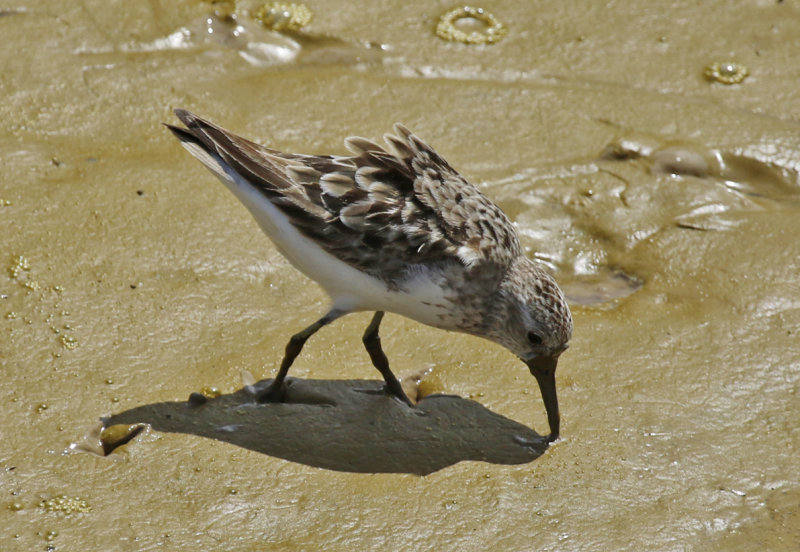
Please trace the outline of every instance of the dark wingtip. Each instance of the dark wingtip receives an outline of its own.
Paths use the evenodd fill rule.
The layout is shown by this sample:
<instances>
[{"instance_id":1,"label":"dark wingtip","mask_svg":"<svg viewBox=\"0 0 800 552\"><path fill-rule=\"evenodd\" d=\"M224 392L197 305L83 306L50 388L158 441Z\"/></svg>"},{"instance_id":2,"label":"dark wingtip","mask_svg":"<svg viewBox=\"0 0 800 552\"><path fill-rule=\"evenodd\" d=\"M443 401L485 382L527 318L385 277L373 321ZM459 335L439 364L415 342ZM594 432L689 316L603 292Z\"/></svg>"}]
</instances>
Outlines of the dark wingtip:
<instances>
[{"instance_id":1,"label":"dark wingtip","mask_svg":"<svg viewBox=\"0 0 800 552\"><path fill-rule=\"evenodd\" d=\"M171 131L177 138L183 141L197 141L193 134L186 128L180 127L167 123L162 123L165 127Z\"/></svg>"},{"instance_id":2,"label":"dark wingtip","mask_svg":"<svg viewBox=\"0 0 800 552\"><path fill-rule=\"evenodd\" d=\"M187 128L180 127L169 123L161 123L177 137L182 140L189 140L196 139L191 131ZM192 127L192 122L197 118L192 113L187 110L180 108L175 108L173 111L177 118L188 127Z\"/></svg>"},{"instance_id":3,"label":"dark wingtip","mask_svg":"<svg viewBox=\"0 0 800 552\"><path fill-rule=\"evenodd\" d=\"M186 130L197 138L205 142L204 136L211 132L225 132L215 125L187 110L180 108L174 109L174 113L186 127Z\"/></svg>"},{"instance_id":4,"label":"dark wingtip","mask_svg":"<svg viewBox=\"0 0 800 552\"><path fill-rule=\"evenodd\" d=\"M198 118L194 114L187 110L180 108L175 108L173 111L177 118L182 122L188 126Z\"/></svg>"},{"instance_id":5,"label":"dark wingtip","mask_svg":"<svg viewBox=\"0 0 800 552\"><path fill-rule=\"evenodd\" d=\"M199 132L203 126L213 126L208 123L191 112L185 109L179 108L175 108L173 111L176 116L186 127L186 128L166 123L162 123L180 139L184 141L203 142L202 137L203 132Z\"/></svg>"}]
</instances>

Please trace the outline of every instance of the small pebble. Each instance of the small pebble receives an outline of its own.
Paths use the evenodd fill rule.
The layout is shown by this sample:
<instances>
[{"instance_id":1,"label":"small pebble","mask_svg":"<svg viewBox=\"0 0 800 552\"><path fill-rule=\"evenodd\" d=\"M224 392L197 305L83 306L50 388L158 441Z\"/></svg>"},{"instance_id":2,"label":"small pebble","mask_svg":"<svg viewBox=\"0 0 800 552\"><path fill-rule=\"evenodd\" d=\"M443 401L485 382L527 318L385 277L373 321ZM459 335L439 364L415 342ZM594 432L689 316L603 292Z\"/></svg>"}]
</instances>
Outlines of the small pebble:
<instances>
[{"instance_id":1,"label":"small pebble","mask_svg":"<svg viewBox=\"0 0 800 552\"><path fill-rule=\"evenodd\" d=\"M192 392L189 397L188 402L190 407L198 407L208 402L208 398L201 393L197 392Z\"/></svg>"}]
</instances>

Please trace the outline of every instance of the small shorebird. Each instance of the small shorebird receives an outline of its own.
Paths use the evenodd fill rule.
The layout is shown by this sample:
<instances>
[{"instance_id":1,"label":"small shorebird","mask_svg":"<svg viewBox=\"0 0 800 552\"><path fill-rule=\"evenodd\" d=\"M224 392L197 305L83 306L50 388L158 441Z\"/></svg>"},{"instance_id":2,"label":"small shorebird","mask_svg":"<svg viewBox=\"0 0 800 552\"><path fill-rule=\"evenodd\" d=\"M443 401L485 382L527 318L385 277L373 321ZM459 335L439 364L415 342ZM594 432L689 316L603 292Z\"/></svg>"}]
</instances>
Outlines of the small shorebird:
<instances>
[{"instance_id":1,"label":"small shorebird","mask_svg":"<svg viewBox=\"0 0 800 552\"><path fill-rule=\"evenodd\" d=\"M516 231L504 212L461 176L435 151L399 123L385 137L389 150L361 137L346 138L345 145L353 156L287 154L270 149L235 135L180 108L174 112L187 128L166 125L189 151L237 196L286 258L327 292L333 303L325 315L290 339L278 374L270 384L255 394L260 403L284 399L286 374L308 338L324 326L346 314L359 311L376 311L362 338L373 364L385 379L385 391L412 407L381 348L378 330L385 311L396 313L431 326L480 336L504 346L526 363L539 385L551 427L548 442L558 438L560 422L555 381L557 358L568 346L573 327L570 311L556 281L536 263L523 255Z\"/></svg>"}]
</instances>

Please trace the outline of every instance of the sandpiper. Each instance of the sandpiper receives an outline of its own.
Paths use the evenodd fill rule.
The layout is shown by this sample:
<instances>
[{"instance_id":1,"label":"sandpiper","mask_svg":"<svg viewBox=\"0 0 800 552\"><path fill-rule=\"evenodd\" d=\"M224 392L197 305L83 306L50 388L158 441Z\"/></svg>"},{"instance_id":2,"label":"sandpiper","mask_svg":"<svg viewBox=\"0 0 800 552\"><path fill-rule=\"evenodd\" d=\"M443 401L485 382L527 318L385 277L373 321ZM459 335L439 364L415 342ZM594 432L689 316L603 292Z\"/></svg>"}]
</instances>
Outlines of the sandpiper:
<instances>
[{"instance_id":1,"label":"sandpiper","mask_svg":"<svg viewBox=\"0 0 800 552\"><path fill-rule=\"evenodd\" d=\"M558 438L560 423L555 378L558 357L568 346L573 327L571 314L560 288L549 274L523 254L516 231L507 216L481 192L458 174L440 155L401 124L384 136L388 149L361 137L348 137L344 143L351 156L288 154L267 148L233 134L183 109L174 110L186 128L166 124L185 148L225 184L249 210L263 230L293 266L318 283L331 298L331 307L320 319L290 338L279 371L273 381L255 394L260 403L284 399L286 374L308 338L321 328L350 312L375 311L362 339L372 361L385 380L385 392L413 407L390 368L380 343L379 327L385 312L393 312L434 327L477 335L506 347L526 363L538 383L547 412L550 431L548 442Z\"/></svg>"}]
</instances>

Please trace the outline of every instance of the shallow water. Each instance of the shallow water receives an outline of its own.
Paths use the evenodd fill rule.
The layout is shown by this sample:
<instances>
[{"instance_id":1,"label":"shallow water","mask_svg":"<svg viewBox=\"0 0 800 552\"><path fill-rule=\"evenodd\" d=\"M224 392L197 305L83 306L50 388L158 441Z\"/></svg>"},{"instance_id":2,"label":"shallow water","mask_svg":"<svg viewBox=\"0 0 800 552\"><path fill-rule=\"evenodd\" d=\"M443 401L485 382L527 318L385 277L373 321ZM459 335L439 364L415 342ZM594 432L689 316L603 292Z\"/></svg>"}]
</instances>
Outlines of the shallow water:
<instances>
[{"instance_id":1,"label":"shallow water","mask_svg":"<svg viewBox=\"0 0 800 552\"><path fill-rule=\"evenodd\" d=\"M0 11L1 51L0 151L5 165L0 185L0 395L4 419L0 457L0 525L3 550L60 549L149 550L158 548L255 549L670 550L796 550L800 544L799 382L800 272L800 97L796 93L799 8L792 3L719 4L626 2L588 8L584 2L486 4L508 28L507 36L491 47L446 43L432 34L437 17L451 5L322 1L309 4L315 18L303 32L268 32L243 13L233 22L207 2L73 3L21 0ZM435 413L405 421L370 394L356 392L378 378L359 342L369 315L351 315L313 337L291 371L302 397L295 407L253 413L241 403L242 372L269 378L289 337L323 312L326 299L316 286L292 270L232 196L180 148L160 123L173 121L172 107L185 107L243 135L287 151L344 153L342 138L353 133L378 140L398 120L413 129L504 208L518 226L525 250L551 268L571 299L576 325L573 344L558 366L563 438L546 452L519 444L547 427L536 384L518 360L487 341L433 330L389 314L382 329L384 347L398 376L418 376L421 396L443 393L462 397L422 399ZM730 87L704 78L705 66L730 60L748 65L750 76ZM121 422L106 438L110 455L77 454L75 448L97 451L100 416ZM192 410L185 401L193 391L222 396Z\"/></svg>"}]
</instances>

